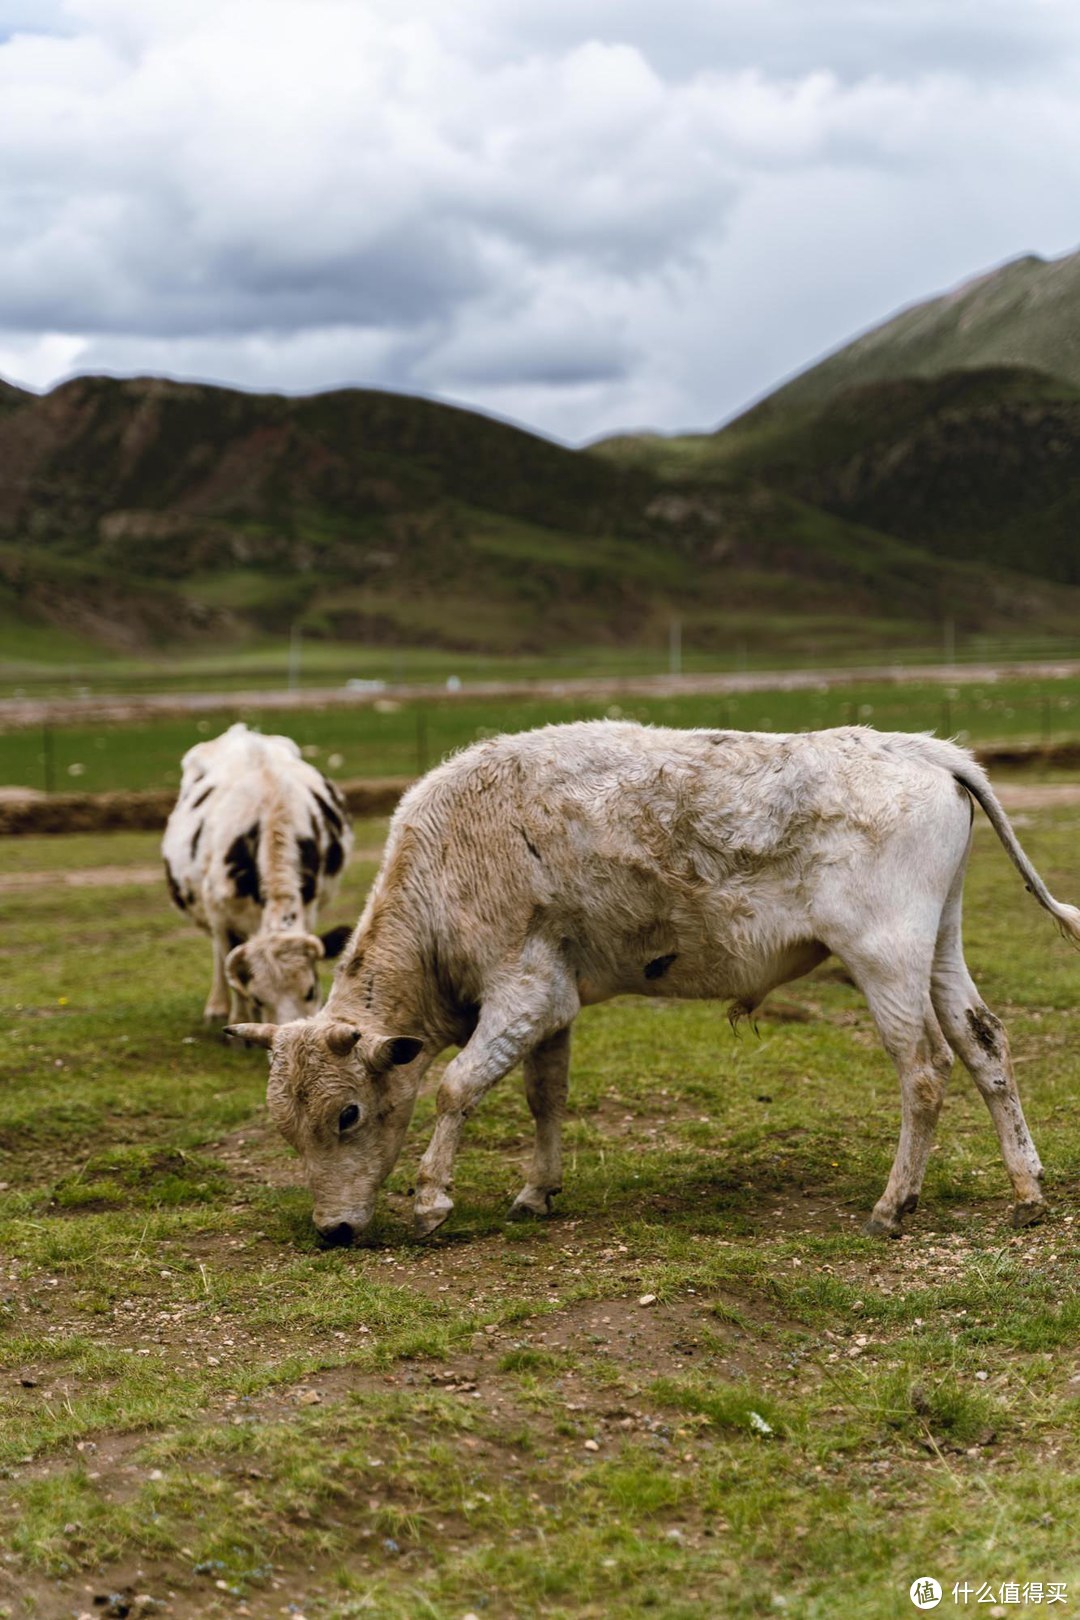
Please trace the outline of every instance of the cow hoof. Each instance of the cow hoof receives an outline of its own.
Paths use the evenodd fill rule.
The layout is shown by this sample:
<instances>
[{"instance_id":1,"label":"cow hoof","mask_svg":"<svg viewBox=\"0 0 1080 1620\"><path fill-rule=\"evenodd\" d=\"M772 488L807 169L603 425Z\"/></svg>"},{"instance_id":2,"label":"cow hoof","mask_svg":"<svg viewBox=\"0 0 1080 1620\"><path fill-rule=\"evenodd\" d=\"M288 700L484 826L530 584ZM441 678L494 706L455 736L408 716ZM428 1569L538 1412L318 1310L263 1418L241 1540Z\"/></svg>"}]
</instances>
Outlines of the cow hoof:
<instances>
[{"instance_id":1,"label":"cow hoof","mask_svg":"<svg viewBox=\"0 0 1080 1620\"><path fill-rule=\"evenodd\" d=\"M899 1238L902 1234L902 1226L898 1219L888 1221L873 1214L864 1224L862 1230L867 1236L878 1237Z\"/></svg>"},{"instance_id":2,"label":"cow hoof","mask_svg":"<svg viewBox=\"0 0 1080 1620\"><path fill-rule=\"evenodd\" d=\"M559 1189L553 1189L542 1192L536 1189L525 1189L514 1201L508 1213L508 1219L516 1221L526 1221L532 1219L544 1219L553 1215L553 1199Z\"/></svg>"},{"instance_id":3,"label":"cow hoof","mask_svg":"<svg viewBox=\"0 0 1080 1620\"><path fill-rule=\"evenodd\" d=\"M1010 1221L1013 1228L1020 1229L1031 1225L1041 1220L1047 1212L1047 1203L1041 1199L1019 1202L1012 1207L1010 1213Z\"/></svg>"},{"instance_id":4,"label":"cow hoof","mask_svg":"<svg viewBox=\"0 0 1080 1620\"><path fill-rule=\"evenodd\" d=\"M417 1205L414 1210L414 1235L418 1238L425 1238L431 1235L445 1223L453 1208L453 1201L444 1194L439 1194L423 1205Z\"/></svg>"}]
</instances>

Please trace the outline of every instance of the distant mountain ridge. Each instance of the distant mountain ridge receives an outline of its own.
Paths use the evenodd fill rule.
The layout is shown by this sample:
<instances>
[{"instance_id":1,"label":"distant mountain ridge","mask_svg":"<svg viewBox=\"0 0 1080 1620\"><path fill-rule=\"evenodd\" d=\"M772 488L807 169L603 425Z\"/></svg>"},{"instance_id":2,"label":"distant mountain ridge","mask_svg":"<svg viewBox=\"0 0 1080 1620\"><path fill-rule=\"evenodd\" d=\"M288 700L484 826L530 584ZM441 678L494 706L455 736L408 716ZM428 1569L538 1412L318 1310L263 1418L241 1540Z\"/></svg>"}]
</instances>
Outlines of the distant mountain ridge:
<instances>
[{"instance_id":1,"label":"distant mountain ridge","mask_svg":"<svg viewBox=\"0 0 1080 1620\"><path fill-rule=\"evenodd\" d=\"M949 619L968 631L1073 634L1080 625L1080 375L1039 365L1051 328L1080 330L1080 254L1050 265L1024 259L893 319L791 382L716 434L625 435L577 452L473 411L383 391L349 389L298 398L153 379L76 378L41 396L0 384L0 625L39 625L112 647L143 648L187 638L225 644L289 630L371 643L518 654L614 643L658 646L677 616L688 646L729 651L735 642L798 651L912 645ZM996 345L1016 363L967 364ZM1070 341L1058 341L1055 358L1070 362Z\"/></svg>"},{"instance_id":2,"label":"distant mountain ridge","mask_svg":"<svg viewBox=\"0 0 1080 1620\"><path fill-rule=\"evenodd\" d=\"M957 370L1016 365L1041 371L1080 387L1080 255L1079 251L1048 261L1030 253L974 277L950 291L908 307L800 373L769 396L774 405L785 408L826 403L844 389L869 383L911 377L930 377Z\"/></svg>"},{"instance_id":3,"label":"distant mountain ridge","mask_svg":"<svg viewBox=\"0 0 1080 1620\"><path fill-rule=\"evenodd\" d=\"M670 437L648 434L616 437L593 448L609 459L676 483L687 480L732 489L754 485L796 497L820 511L904 540L926 554L1077 585L1080 577L1080 252L1049 262L1028 255L985 274L941 297L913 306L819 362L716 432Z\"/></svg>"}]
</instances>

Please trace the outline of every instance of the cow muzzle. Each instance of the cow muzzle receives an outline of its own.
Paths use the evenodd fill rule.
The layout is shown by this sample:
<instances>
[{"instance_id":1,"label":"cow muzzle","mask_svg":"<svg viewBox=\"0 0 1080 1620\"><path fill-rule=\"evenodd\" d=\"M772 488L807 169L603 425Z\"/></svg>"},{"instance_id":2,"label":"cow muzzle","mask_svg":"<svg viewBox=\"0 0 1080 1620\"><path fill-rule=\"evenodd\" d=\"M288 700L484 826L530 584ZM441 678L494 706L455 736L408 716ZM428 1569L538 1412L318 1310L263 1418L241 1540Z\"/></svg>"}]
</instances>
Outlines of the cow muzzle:
<instances>
[{"instance_id":1,"label":"cow muzzle","mask_svg":"<svg viewBox=\"0 0 1080 1620\"><path fill-rule=\"evenodd\" d=\"M350 1245L370 1224L373 1213L372 1207L352 1213L347 1217L314 1217L314 1223L323 1243L332 1247L342 1247Z\"/></svg>"}]
</instances>

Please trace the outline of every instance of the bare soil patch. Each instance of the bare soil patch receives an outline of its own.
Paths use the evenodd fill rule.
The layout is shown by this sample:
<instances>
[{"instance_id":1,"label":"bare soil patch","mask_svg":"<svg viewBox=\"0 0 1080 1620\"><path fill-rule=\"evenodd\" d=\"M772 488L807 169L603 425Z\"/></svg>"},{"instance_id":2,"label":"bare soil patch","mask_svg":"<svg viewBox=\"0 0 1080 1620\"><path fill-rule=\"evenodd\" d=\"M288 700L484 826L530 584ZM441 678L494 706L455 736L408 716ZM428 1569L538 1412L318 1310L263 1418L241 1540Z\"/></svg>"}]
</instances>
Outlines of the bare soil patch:
<instances>
[{"instance_id":1,"label":"bare soil patch","mask_svg":"<svg viewBox=\"0 0 1080 1620\"><path fill-rule=\"evenodd\" d=\"M163 885L162 866L107 866L63 871L31 871L0 874L0 893L21 893L46 887L69 888L86 888Z\"/></svg>"}]
</instances>

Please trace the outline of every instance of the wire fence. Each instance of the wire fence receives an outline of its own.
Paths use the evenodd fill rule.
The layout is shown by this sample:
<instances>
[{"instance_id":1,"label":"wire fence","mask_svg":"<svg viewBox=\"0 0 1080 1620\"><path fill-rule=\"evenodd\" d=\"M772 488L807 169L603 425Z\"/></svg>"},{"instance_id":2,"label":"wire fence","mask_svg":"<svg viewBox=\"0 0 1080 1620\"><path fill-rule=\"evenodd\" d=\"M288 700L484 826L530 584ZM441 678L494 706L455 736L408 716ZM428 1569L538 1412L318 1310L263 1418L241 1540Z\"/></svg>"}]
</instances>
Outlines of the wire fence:
<instances>
[{"instance_id":1,"label":"wire fence","mask_svg":"<svg viewBox=\"0 0 1080 1620\"><path fill-rule=\"evenodd\" d=\"M329 775L351 779L422 774L447 754L483 737L550 723L604 717L662 725L787 732L855 724L900 731L932 731L975 744L995 742L1054 744L1080 737L1080 676L1056 680L1008 680L956 685L871 683L745 692L722 695L669 693L646 697L474 697L465 690L438 700L387 696L354 708L315 708L285 712L224 707L212 714L135 719L127 723L52 725L0 733L0 784L46 792L166 789L177 785L185 751L239 719L264 732L291 735L311 761Z\"/></svg>"}]
</instances>

